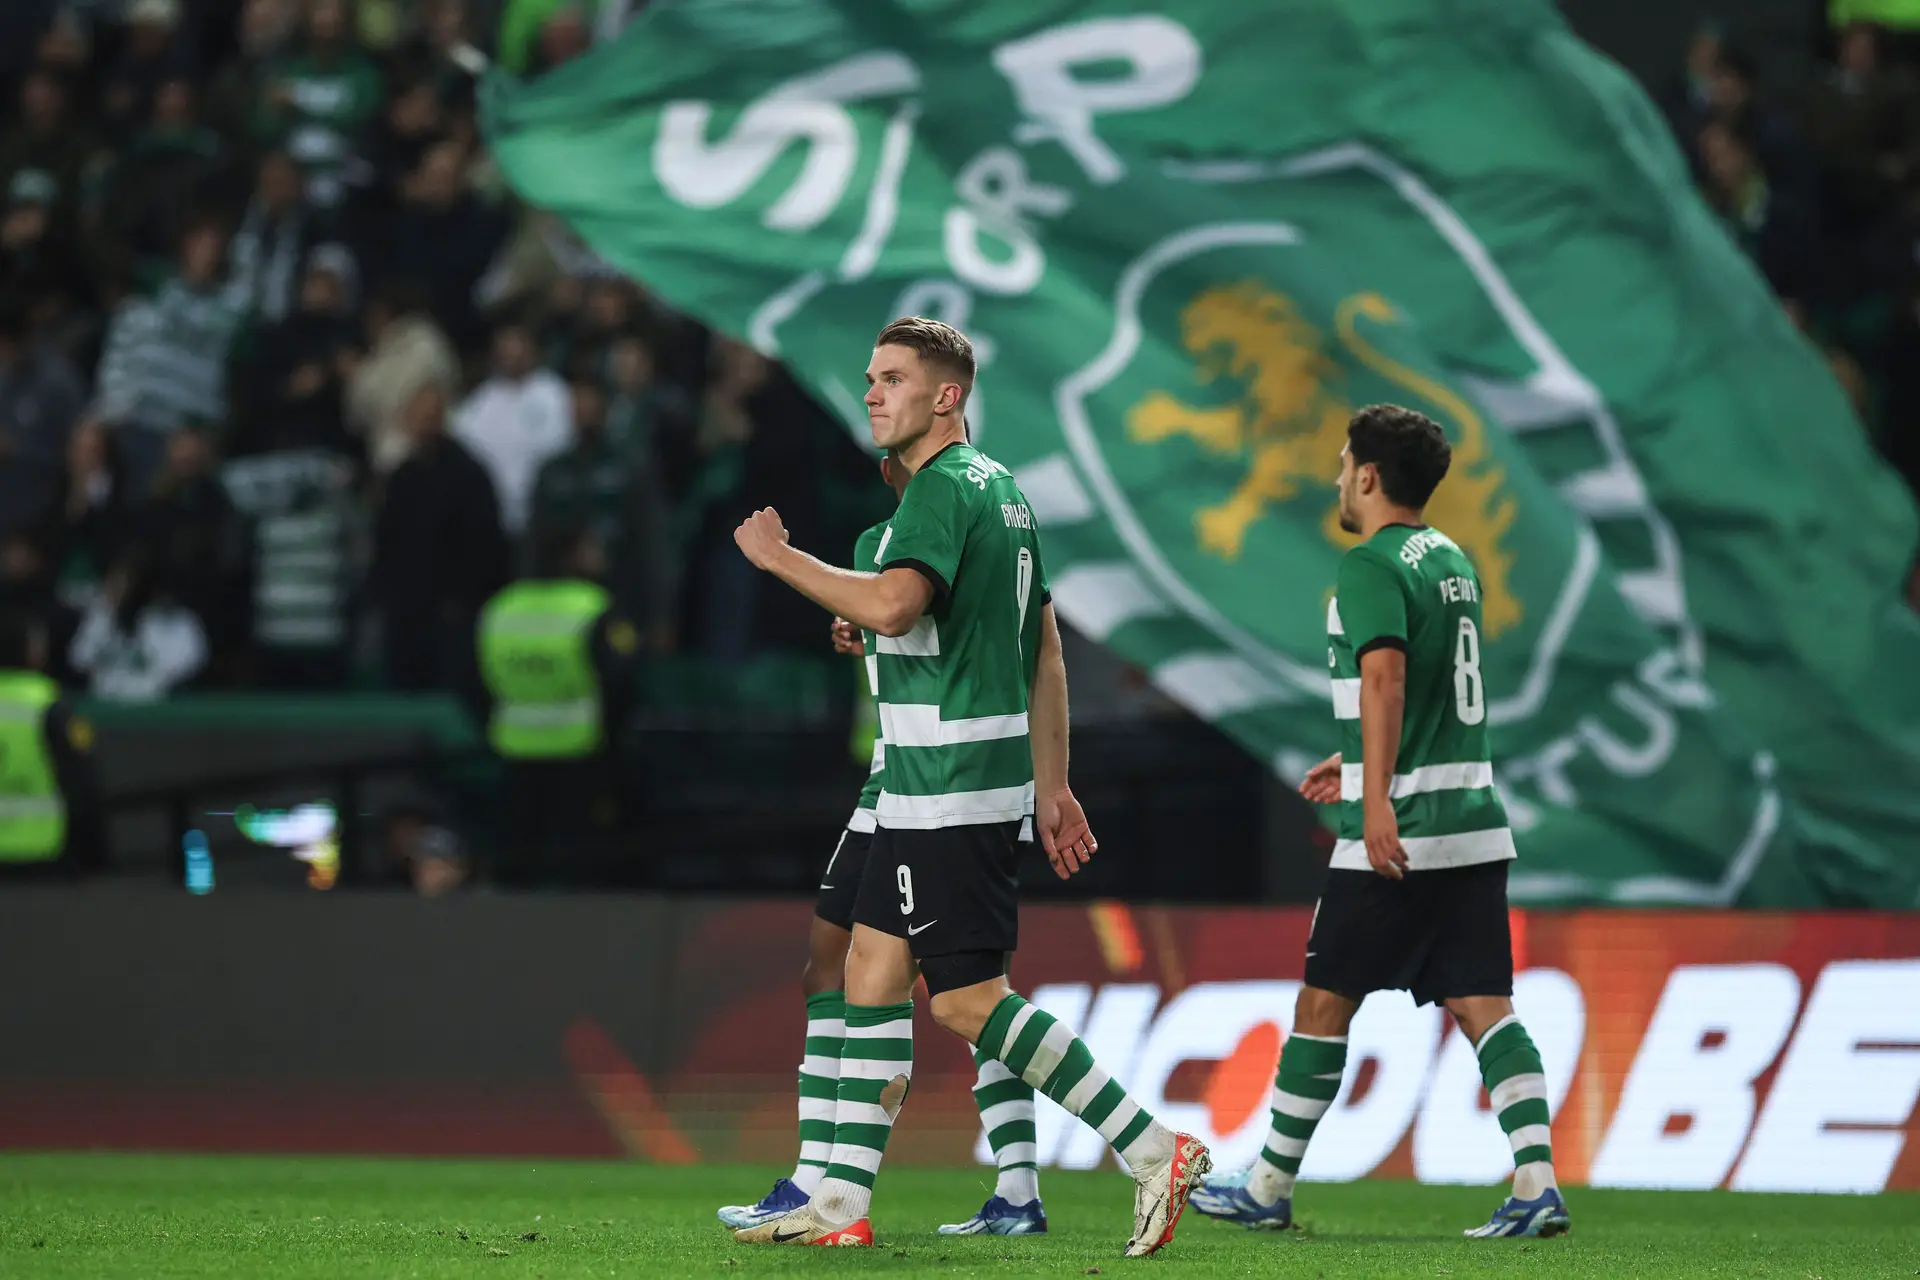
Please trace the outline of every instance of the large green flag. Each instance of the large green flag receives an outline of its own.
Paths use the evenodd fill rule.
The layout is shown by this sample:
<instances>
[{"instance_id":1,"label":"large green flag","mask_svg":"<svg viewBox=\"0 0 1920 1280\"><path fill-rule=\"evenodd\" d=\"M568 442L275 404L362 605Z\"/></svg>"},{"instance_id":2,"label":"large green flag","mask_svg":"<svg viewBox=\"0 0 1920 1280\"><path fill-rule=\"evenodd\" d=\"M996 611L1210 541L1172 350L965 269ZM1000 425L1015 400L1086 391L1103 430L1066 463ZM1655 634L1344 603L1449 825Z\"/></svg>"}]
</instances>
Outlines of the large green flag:
<instances>
[{"instance_id":1,"label":"large green flag","mask_svg":"<svg viewBox=\"0 0 1920 1280\"><path fill-rule=\"evenodd\" d=\"M906 312L939 316L971 334L982 362L970 417L982 447L1013 469L1043 522L1056 604L1067 621L1149 670L1156 684L1290 777L1333 746L1323 620L1340 551L1332 484L1351 408L1384 399L1421 408L1449 430L1457 461L1428 514L1473 556L1486 586L1484 663L1499 775L1523 850L1512 884L1521 901L1912 905L1920 895L1920 630L1897 596L1917 539L1911 503L1871 454L1838 391L1690 190L1683 165L1639 90L1569 34L1545 0L1302 0L1279 6L1206 0L660 0L619 40L533 84L490 83L486 128L510 182L668 300L778 356L865 439L860 376L880 324Z\"/></svg>"}]
</instances>

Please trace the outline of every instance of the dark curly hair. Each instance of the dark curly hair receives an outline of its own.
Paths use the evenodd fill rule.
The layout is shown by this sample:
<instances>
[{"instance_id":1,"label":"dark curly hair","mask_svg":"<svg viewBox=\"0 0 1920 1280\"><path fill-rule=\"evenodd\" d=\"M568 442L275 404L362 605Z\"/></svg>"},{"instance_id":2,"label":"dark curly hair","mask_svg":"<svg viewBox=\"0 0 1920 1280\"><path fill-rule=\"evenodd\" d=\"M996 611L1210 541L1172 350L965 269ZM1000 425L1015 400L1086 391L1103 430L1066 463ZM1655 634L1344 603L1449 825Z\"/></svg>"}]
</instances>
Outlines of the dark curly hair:
<instances>
[{"instance_id":1,"label":"dark curly hair","mask_svg":"<svg viewBox=\"0 0 1920 1280\"><path fill-rule=\"evenodd\" d=\"M1415 509L1423 508L1451 466L1451 448L1440 425L1421 413L1397 405L1377 404L1360 408L1351 419L1348 432L1349 449L1356 465L1376 465L1385 495L1397 505Z\"/></svg>"}]
</instances>

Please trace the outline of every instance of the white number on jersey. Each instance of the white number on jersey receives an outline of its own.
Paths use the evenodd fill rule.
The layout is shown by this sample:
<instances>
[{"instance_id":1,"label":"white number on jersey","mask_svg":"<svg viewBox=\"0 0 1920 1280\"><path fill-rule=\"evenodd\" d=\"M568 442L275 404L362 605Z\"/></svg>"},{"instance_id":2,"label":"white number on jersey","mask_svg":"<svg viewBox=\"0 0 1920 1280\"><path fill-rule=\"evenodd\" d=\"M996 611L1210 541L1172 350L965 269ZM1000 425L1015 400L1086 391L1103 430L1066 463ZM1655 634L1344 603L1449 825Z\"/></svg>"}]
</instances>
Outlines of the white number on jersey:
<instances>
[{"instance_id":1,"label":"white number on jersey","mask_svg":"<svg viewBox=\"0 0 1920 1280\"><path fill-rule=\"evenodd\" d=\"M1033 573L1033 557L1030 548L1020 547L1017 554L1016 571L1016 645L1023 646L1024 620L1031 592Z\"/></svg>"},{"instance_id":2,"label":"white number on jersey","mask_svg":"<svg viewBox=\"0 0 1920 1280\"><path fill-rule=\"evenodd\" d=\"M1454 658L1454 686L1457 715L1464 725L1478 725L1485 717L1484 688L1480 670L1480 646L1477 631L1470 617L1462 617L1459 622Z\"/></svg>"},{"instance_id":3,"label":"white number on jersey","mask_svg":"<svg viewBox=\"0 0 1920 1280\"><path fill-rule=\"evenodd\" d=\"M897 884L902 897L901 914L910 915L914 908L914 896L910 868L905 864L899 864L896 869Z\"/></svg>"}]
</instances>

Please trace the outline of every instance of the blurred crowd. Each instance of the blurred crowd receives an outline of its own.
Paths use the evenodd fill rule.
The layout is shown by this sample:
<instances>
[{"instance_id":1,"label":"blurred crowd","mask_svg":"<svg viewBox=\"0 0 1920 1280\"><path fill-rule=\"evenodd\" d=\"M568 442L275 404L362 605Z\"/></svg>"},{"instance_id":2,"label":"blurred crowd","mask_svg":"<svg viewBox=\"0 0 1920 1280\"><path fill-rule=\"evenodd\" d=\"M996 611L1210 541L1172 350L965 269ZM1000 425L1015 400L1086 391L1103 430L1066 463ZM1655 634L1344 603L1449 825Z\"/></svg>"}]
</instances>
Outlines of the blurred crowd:
<instances>
[{"instance_id":1,"label":"blurred crowd","mask_svg":"<svg viewBox=\"0 0 1920 1280\"><path fill-rule=\"evenodd\" d=\"M617 29L637 3L527 0L7 0L0 13L0 237L0 608L42 620L59 677L96 695L145 700L182 688L458 687L472 678L475 614L513 575L592 565L641 630L648 653L689 650L725 663L765 648L823 649L816 619L764 586L731 549L730 528L753 506L776 504L802 540L848 546L884 496L860 453L775 365L666 308L608 267L551 218L516 205L491 165L477 131L473 49L529 73L568 59Z\"/></svg>"},{"instance_id":2,"label":"blurred crowd","mask_svg":"<svg viewBox=\"0 0 1920 1280\"><path fill-rule=\"evenodd\" d=\"M1915 490L1920 492L1920 33L1851 19L1856 12L1920 22L1920 7L1832 0L1806 79L1790 83L1767 83L1737 26L1704 25L1693 36L1679 70L1662 89L1662 107L1693 164L1706 199L1772 286L1792 320L1817 344L1881 450Z\"/></svg>"},{"instance_id":3,"label":"blurred crowd","mask_svg":"<svg viewBox=\"0 0 1920 1280\"><path fill-rule=\"evenodd\" d=\"M0 609L42 621L59 678L101 696L148 700L182 688L455 687L471 681L476 612L512 576L590 564L641 629L647 654L684 653L725 668L764 650L821 651L818 617L793 593L773 590L732 551L729 529L750 508L777 505L801 545L846 547L886 502L860 452L780 369L669 309L611 269L553 219L515 203L488 158L476 125L475 50L521 73L539 73L614 35L644 0L5 0L0 13L0 519ZM1851 22L1834 28L1803 82L1763 84L1736 30L1701 29L1670 84L1654 87L1709 201L1831 364L1888 459L1920 486L1920 62L1913 37Z\"/></svg>"}]
</instances>

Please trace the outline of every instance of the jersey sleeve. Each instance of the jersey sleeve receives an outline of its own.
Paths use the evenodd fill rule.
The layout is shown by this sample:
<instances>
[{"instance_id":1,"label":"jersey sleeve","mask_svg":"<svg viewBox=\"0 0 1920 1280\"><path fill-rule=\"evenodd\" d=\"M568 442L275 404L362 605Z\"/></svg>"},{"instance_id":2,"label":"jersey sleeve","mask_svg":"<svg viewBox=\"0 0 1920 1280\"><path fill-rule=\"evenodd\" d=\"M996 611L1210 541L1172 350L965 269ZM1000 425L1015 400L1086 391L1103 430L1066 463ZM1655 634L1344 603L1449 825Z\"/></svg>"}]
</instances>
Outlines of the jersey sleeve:
<instances>
[{"instance_id":1,"label":"jersey sleeve","mask_svg":"<svg viewBox=\"0 0 1920 1280\"><path fill-rule=\"evenodd\" d=\"M1339 568L1336 587L1342 629L1357 661L1370 649L1388 647L1405 650L1407 642L1407 599L1401 578L1385 561L1361 547L1344 555Z\"/></svg>"},{"instance_id":2,"label":"jersey sleeve","mask_svg":"<svg viewBox=\"0 0 1920 1280\"><path fill-rule=\"evenodd\" d=\"M862 533L856 541L854 551L853 568L860 572L872 572L876 564L876 553L887 526L883 523L872 527Z\"/></svg>"},{"instance_id":3,"label":"jersey sleeve","mask_svg":"<svg viewBox=\"0 0 1920 1280\"><path fill-rule=\"evenodd\" d=\"M936 598L943 598L950 592L955 579L966 534L967 509L959 486L951 477L937 471L924 470L909 483L891 523L891 535L880 555L878 569L913 568L925 575L933 586Z\"/></svg>"}]
</instances>

